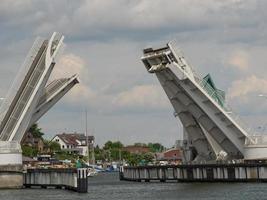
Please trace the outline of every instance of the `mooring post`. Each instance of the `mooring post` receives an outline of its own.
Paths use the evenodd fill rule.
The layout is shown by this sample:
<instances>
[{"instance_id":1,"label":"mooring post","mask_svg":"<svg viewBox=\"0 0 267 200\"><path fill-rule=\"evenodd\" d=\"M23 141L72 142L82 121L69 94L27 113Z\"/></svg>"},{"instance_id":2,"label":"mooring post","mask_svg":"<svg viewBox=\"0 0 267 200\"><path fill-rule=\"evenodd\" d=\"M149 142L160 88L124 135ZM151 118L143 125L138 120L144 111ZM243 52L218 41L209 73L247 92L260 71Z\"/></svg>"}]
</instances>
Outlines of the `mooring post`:
<instances>
[{"instance_id":1,"label":"mooring post","mask_svg":"<svg viewBox=\"0 0 267 200\"><path fill-rule=\"evenodd\" d=\"M88 191L88 183L87 172L87 168L78 168L77 171L77 192L82 193L87 193Z\"/></svg>"},{"instance_id":2,"label":"mooring post","mask_svg":"<svg viewBox=\"0 0 267 200\"><path fill-rule=\"evenodd\" d=\"M124 167L122 166L120 166L119 175L120 180L124 180Z\"/></svg>"}]
</instances>

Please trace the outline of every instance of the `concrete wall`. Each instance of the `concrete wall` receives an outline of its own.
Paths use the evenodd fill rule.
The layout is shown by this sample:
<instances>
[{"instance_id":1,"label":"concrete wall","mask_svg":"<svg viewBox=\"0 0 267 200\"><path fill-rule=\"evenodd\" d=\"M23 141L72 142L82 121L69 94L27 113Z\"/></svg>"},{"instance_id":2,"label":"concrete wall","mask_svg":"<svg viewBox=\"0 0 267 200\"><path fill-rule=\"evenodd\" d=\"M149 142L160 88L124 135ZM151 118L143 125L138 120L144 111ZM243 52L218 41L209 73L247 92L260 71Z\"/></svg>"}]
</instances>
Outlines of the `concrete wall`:
<instances>
[{"instance_id":1,"label":"concrete wall","mask_svg":"<svg viewBox=\"0 0 267 200\"><path fill-rule=\"evenodd\" d=\"M23 186L23 180L22 165L4 165L0 166L0 189L5 188L22 188Z\"/></svg>"},{"instance_id":2,"label":"concrete wall","mask_svg":"<svg viewBox=\"0 0 267 200\"><path fill-rule=\"evenodd\" d=\"M3 188L22 188L23 186L23 175L22 170L23 172L22 163L22 154L21 149L19 143L14 141L12 142L4 141L0 141L0 189Z\"/></svg>"}]
</instances>

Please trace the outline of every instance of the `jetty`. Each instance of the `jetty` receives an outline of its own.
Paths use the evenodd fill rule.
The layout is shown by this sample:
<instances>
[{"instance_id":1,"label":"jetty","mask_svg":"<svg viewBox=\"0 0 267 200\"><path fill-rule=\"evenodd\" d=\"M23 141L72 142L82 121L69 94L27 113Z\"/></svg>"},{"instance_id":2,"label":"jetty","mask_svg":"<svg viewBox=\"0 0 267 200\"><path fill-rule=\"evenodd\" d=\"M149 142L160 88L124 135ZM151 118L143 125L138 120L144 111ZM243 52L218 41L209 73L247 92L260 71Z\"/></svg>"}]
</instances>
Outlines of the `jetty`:
<instances>
[{"instance_id":1,"label":"jetty","mask_svg":"<svg viewBox=\"0 0 267 200\"><path fill-rule=\"evenodd\" d=\"M158 166L148 166L126 167L120 167L120 180L142 182L140 181L149 182L153 181L168 182L174 182L172 181L181 182L267 182L267 163L241 163L237 164L189 164Z\"/></svg>"}]
</instances>

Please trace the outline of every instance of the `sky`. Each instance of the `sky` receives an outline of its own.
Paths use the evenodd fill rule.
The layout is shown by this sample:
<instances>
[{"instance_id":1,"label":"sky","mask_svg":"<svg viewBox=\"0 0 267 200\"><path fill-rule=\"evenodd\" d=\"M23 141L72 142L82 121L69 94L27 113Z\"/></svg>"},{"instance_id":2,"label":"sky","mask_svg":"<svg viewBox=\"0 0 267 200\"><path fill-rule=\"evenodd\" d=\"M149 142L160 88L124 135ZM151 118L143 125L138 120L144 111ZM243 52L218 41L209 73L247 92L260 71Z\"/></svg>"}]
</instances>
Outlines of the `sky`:
<instances>
[{"instance_id":1,"label":"sky","mask_svg":"<svg viewBox=\"0 0 267 200\"><path fill-rule=\"evenodd\" d=\"M55 31L65 35L65 43L64 50L56 66L51 79L66 77L76 73L80 75L81 83L74 88L39 121L39 125L48 138L63 132L85 132L85 110L88 110L88 132L96 137L96 143L102 145L108 140L115 141L119 140L126 144L131 144L137 142L159 142L170 148L182 135L182 128L180 122L173 115L173 108L155 76L148 73L140 60L144 48L163 45L174 40L178 46L184 53L187 60L202 77L210 73L219 88L227 92L227 102L253 130L263 133L267 132L267 99L257 96L261 94L267 94L267 1L261 0L152 0L54 0L0 0L0 97L4 97L26 56L33 42L37 36L48 37Z\"/></svg>"}]
</instances>

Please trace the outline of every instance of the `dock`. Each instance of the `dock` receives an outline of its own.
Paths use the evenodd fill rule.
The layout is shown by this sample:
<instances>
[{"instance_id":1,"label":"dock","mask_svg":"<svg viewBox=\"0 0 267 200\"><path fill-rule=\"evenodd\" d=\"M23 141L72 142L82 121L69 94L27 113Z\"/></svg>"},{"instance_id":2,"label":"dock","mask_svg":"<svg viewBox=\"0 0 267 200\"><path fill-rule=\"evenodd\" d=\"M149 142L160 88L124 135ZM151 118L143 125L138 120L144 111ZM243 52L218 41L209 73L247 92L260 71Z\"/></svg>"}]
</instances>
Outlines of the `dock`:
<instances>
[{"instance_id":1,"label":"dock","mask_svg":"<svg viewBox=\"0 0 267 200\"><path fill-rule=\"evenodd\" d=\"M152 181L165 182L229 182L267 182L267 163L257 163L253 164L245 163L240 163L238 164L191 164L179 165L157 166L139 166L133 167L129 166L120 168L120 180L129 181L148 182Z\"/></svg>"},{"instance_id":2,"label":"dock","mask_svg":"<svg viewBox=\"0 0 267 200\"><path fill-rule=\"evenodd\" d=\"M79 169L28 169L23 175L23 184L25 188L41 188L45 189L48 188L63 189L70 190L81 193L87 193L88 191L88 187L87 168L81 168Z\"/></svg>"}]
</instances>

